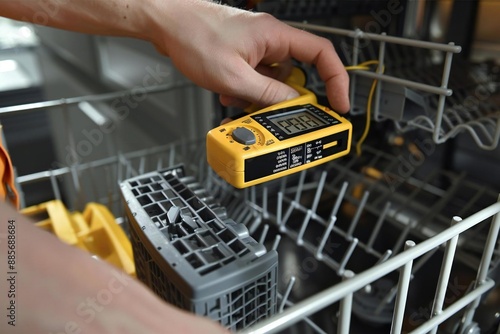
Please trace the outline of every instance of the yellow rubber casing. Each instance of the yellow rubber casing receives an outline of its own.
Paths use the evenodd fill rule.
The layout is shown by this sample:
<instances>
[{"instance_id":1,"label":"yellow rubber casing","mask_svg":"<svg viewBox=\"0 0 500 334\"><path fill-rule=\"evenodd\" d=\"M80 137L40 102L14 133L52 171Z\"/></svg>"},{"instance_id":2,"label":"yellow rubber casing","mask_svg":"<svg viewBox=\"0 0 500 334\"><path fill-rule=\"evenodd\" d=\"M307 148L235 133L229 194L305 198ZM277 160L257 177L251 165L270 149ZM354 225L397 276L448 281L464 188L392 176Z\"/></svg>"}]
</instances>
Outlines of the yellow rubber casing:
<instances>
[{"instance_id":1,"label":"yellow rubber casing","mask_svg":"<svg viewBox=\"0 0 500 334\"><path fill-rule=\"evenodd\" d=\"M301 86L289 81L287 83L299 93L299 97L265 108L215 128L208 132L206 141L208 163L219 176L236 188L243 188L289 175L324 163L348 154L351 146L352 126L348 120L326 107L318 104L316 97L312 92Z\"/></svg>"}]
</instances>

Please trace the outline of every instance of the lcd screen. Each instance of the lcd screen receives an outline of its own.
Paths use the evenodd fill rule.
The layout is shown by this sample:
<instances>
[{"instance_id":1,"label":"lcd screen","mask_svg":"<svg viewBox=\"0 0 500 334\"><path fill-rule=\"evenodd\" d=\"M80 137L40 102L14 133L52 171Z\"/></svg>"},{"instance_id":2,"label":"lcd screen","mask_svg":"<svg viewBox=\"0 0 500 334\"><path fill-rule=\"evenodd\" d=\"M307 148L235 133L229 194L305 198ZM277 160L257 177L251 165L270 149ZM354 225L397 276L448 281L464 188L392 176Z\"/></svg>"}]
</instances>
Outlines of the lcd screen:
<instances>
[{"instance_id":1,"label":"lcd screen","mask_svg":"<svg viewBox=\"0 0 500 334\"><path fill-rule=\"evenodd\" d=\"M301 109L286 113L282 113L268 117L269 121L286 134L292 135L296 134L316 128L324 125L328 125L328 123L310 112L306 109Z\"/></svg>"}]
</instances>

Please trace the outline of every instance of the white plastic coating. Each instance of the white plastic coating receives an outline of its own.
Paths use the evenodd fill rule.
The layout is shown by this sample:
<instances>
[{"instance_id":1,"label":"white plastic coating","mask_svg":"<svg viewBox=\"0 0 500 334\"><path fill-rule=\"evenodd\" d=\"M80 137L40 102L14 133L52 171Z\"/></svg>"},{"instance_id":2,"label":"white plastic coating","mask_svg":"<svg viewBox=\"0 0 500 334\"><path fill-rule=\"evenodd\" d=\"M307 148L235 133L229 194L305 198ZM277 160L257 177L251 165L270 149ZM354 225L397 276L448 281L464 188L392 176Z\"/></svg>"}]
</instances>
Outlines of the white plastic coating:
<instances>
[{"instance_id":1,"label":"white plastic coating","mask_svg":"<svg viewBox=\"0 0 500 334\"><path fill-rule=\"evenodd\" d=\"M262 231L259 241L260 244L264 244L266 238L269 230L269 225L267 224L265 224Z\"/></svg>"},{"instance_id":2,"label":"white plastic coating","mask_svg":"<svg viewBox=\"0 0 500 334\"><path fill-rule=\"evenodd\" d=\"M356 247L359 241L357 238L353 238L349 246L340 263L339 268L337 271L338 274L341 275L343 274L346 266Z\"/></svg>"},{"instance_id":3,"label":"white plastic coating","mask_svg":"<svg viewBox=\"0 0 500 334\"><path fill-rule=\"evenodd\" d=\"M351 317L352 307L353 294L351 293L341 300L340 305L338 324L338 329L337 333L342 334L349 334ZM344 271L343 280L348 280L355 276L351 270Z\"/></svg>"},{"instance_id":4,"label":"white plastic coating","mask_svg":"<svg viewBox=\"0 0 500 334\"><path fill-rule=\"evenodd\" d=\"M393 317L391 329L391 334L397 334L401 333L404 318L404 314L407 297L408 293L409 285L411 278L411 274L413 261L408 261L403 267L401 271L398 286ZM412 241L407 241L405 244L405 251L415 246L415 243Z\"/></svg>"},{"instance_id":5,"label":"white plastic coating","mask_svg":"<svg viewBox=\"0 0 500 334\"><path fill-rule=\"evenodd\" d=\"M356 227L358 223L365 206L368 198L369 196L369 191L365 191L363 196L354 216L352 222L351 220L350 226L347 232L347 238L351 238Z\"/></svg>"},{"instance_id":6,"label":"white plastic coating","mask_svg":"<svg viewBox=\"0 0 500 334\"><path fill-rule=\"evenodd\" d=\"M125 95L135 94L135 88L132 89L103 94L82 96L69 98L31 103L0 108L0 114L6 114L18 112L31 111L52 107L56 107L77 104L81 102L90 102L107 101L123 97ZM146 87L142 87L141 90L145 93L154 93L192 86L193 84L186 81L178 82L172 84L168 84Z\"/></svg>"},{"instance_id":7,"label":"white plastic coating","mask_svg":"<svg viewBox=\"0 0 500 334\"><path fill-rule=\"evenodd\" d=\"M371 251L374 243L376 239L384 221L389 209L390 209L391 203L387 202L375 225L374 229L373 229L369 240L367 244L367 248Z\"/></svg>"},{"instance_id":8,"label":"white plastic coating","mask_svg":"<svg viewBox=\"0 0 500 334\"><path fill-rule=\"evenodd\" d=\"M446 245L442 263L435 296L432 309L431 316L432 317L436 316L442 312L448 283L450 276L456 248L458 241L459 235L456 235L446 243ZM452 221L452 225L453 225L463 220L459 217L453 217ZM438 328L437 326L431 330L431 334L436 334Z\"/></svg>"},{"instance_id":9,"label":"white plastic coating","mask_svg":"<svg viewBox=\"0 0 500 334\"><path fill-rule=\"evenodd\" d=\"M110 124L111 120L109 119L100 111L94 106L88 102L87 101L83 101L79 103L78 104L78 108L91 120L98 126L102 127L105 126L110 126Z\"/></svg>"},{"instance_id":10,"label":"white plastic coating","mask_svg":"<svg viewBox=\"0 0 500 334\"><path fill-rule=\"evenodd\" d=\"M443 87L438 87L409 80L399 78L395 77L389 75L376 73L365 70L357 70L355 74L363 76L373 79L376 79L381 81L388 82L423 91L430 93L437 94L443 96L451 96L453 92L451 89Z\"/></svg>"},{"instance_id":11,"label":"white plastic coating","mask_svg":"<svg viewBox=\"0 0 500 334\"><path fill-rule=\"evenodd\" d=\"M60 200L61 200L61 195L58 183L56 178L52 170L50 170L49 173L50 180L52 188L54 193L55 199Z\"/></svg>"},{"instance_id":12,"label":"white plastic coating","mask_svg":"<svg viewBox=\"0 0 500 334\"><path fill-rule=\"evenodd\" d=\"M298 28L335 34L355 38L368 39L378 41L382 41L396 44L429 49L447 52L460 53L462 48L459 46L436 43L398 37L389 36L385 36L377 34L364 32L358 29L356 30L349 30L305 23L286 21L284 22Z\"/></svg>"},{"instance_id":13,"label":"white plastic coating","mask_svg":"<svg viewBox=\"0 0 500 334\"><path fill-rule=\"evenodd\" d=\"M378 82L376 87L375 94L373 113L373 116L372 116L375 120L379 120L380 98L382 89L383 82ZM383 72L384 67L385 49L386 43L383 41L381 41L379 51L377 73L382 74ZM386 36L386 35L385 31L380 35Z\"/></svg>"},{"instance_id":14,"label":"white plastic coating","mask_svg":"<svg viewBox=\"0 0 500 334\"><path fill-rule=\"evenodd\" d=\"M303 241L303 237L307 227L313 214L313 211L311 210L307 210L307 213L302 223L302 225L296 240L297 245L301 246L304 242Z\"/></svg>"},{"instance_id":15,"label":"white plastic coating","mask_svg":"<svg viewBox=\"0 0 500 334\"><path fill-rule=\"evenodd\" d=\"M424 334L429 333L432 329L437 327L445 321L457 313L466 306L474 302L474 300L479 298L495 286L495 282L488 278L485 282L475 289L469 292L461 298L450 305L444 310L440 313L427 321L408 334Z\"/></svg>"},{"instance_id":16,"label":"white plastic coating","mask_svg":"<svg viewBox=\"0 0 500 334\"><path fill-rule=\"evenodd\" d=\"M455 225L403 252L384 262L377 266L366 270L358 274L348 281L341 282L320 292L315 295L300 302L281 313L269 319L264 320L244 330L242 333L274 333L294 324L304 318L338 301L349 294L363 288L367 285L384 276L438 246L446 242L455 236L465 231L478 224L484 220L500 212L500 201L479 211Z\"/></svg>"},{"instance_id":17,"label":"white plastic coating","mask_svg":"<svg viewBox=\"0 0 500 334\"><path fill-rule=\"evenodd\" d=\"M277 235L276 235L273 245L271 249L273 250L277 250L281 240L281 235L279 234Z\"/></svg>"},{"instance_id":18,"label":"white plastic coating","mask_svg":"<svg viewBox=\"0 0 500 334\"><path fill-rule=\"evenodd\" d=\"M292 289L294 284L296 280L295 276L291 276L290 280L288 284L284 295L283 295L281 303L279 307L278 313L282 313Z\"/></svg>"},{"instance_id":19,"label":"white plastic coating","mask_svg":"<svg viewBox=\"0 0 500 334\"><path fill-rule=\"evenodd\" d=\"M277 195L277 214L276 212L277 218L277 223L280 228L280 232L284 230L282 214L283 202L283 192L279 191Z\"/></svg>"},{"instance_id":20,"label":"white plastic coating","mask_svg":"<svg viewBox=\"0 0 500 334\"><path fill-rule=\"evenodd\" d=\"M356 32L353 37L354 39L353 43L351 64L354 65L358 65L359 49L359 38L358 40L357 36L363 33L360 29L356 29L355 32ZM355 105L355 94L356 78L357 80L356 73L358 71L354 71L352 74L350 81L350 101L351 105Z\"/></svg>"},{"instance_id":21,"label":"white plastic coating","mask_svg":"<svg viewBox=\"0 0 500 334\"><path fill-rule=\"evenodd\" d=\"M320 178L318 185L316 189L315 197L313 203L311 207L311 210L315 213L317 209L322 194L326 179L327 175L327 171L323 171Z\"/></svg>"},{"instance_id":22,"label":"white plastic coating","mask_svg":"<svg viewBox=\"0 0 500 334\"><path fill-rule=\"evenodd\" d=\"M440 139L441 131L441 125L443 117L445 103L446 97L443 95L439 96L438 104L436 112L435 125L434 129L433 138L434 142L439 143L443 142L444 139ZM448 82L449 80L453 55L451 52L447 52L446 54L443 72L441 84L441 87L445 88L448 87ZM449 43L449 45L454 45L453 43Z\"/></svg>"},{"instance_id":23,"label":"white plastic coating","mask_svg":"<svg viewBox=\"0 0 500 334\"><path fill-rule=\"evenodd\" d=\"M266 186L263 188L262 199L262 206L263 218L267 219L269 215L268 212L268 189Z\"/></svg>"},{"instance_id":24,"label":"white plastic coating","mask_svg":"<svg viewBox=\"0 0 500 334\"><path fill-rule=\"evenodd\" d=\"M335 216L331 216L330 220L326 229L323 235L315 255L316 259L321 260L323 257L322 253L323 249L332 230L337 218Z\"/></svg>"},{"instance_id":25,"label":"white plastic coating","mask_svg":"<svg viewBox=\"0 0 500 334\"><path fill-rule=\"evenodd\" d=\"M330 215L332 217L337 215L339 209L346 192L348 186L348 182L343 182L342 186L336 201L334 206Z\"/></svg>"},{"instance_id":26,"label":"white plastic coating","mask_svg":"<svg viewBox=\"0 0 500 334\"><path fill-rule=\"evenodd\" d=\"M488 272L495 249L496 244L500 228L500 213L497 213L493 218L482 256L476 279L474 283L474 289L480 285L486 280ZM479 305L481 297L479 295L474 302L475 303L470 304L465 313L462 320L462 324L464 327L470 324L473 320L474 315L476 309ZM500 194L498 200L500 203Z\"/></svg>"}]
</instances>

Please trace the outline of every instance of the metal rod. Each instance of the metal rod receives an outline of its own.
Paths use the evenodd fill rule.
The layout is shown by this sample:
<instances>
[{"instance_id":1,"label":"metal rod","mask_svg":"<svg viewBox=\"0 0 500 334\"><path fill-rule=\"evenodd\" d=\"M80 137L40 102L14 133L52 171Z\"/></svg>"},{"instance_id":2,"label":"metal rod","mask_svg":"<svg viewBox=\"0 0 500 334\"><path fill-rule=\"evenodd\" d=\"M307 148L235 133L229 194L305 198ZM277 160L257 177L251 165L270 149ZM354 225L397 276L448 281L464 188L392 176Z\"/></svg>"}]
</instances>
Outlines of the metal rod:
<instances>
[{"instance_id":1,"label":"metal rod","mask_svg":"<svg viewBox=\"0 0 500 334\"><path fill-rule=\"evenodd\" d=\"M123 157L128 160L140 157L140 156L165 152L171 145L156 147L128 153L109 157L86 163L82 163L78 165L82 169L97 167L119 163L121 158L119 157ZM71 172L71 167L65 166L60 168L49 171L43 171L17 177L19 184L28 184L36 181L43 180L50 178L52 173L55 176L59 176L67 174Z\"/></svg>"},{"instance_id":2,"label":"metal rod","mask_svg":"<svg viewBox=\"0 0 500 334\"><path fill-rule=\"evenodd\" d=\"M20 105L18 105L0 108L0 114L5 114L24 111L31 111L45 108L77 104L81 102L93 102L111 100L121 98L125 95L129 95L135 93L134 88L132 89L124 90L110 93L82 96L58 99L56 100L44 101ZM141 88L144 93L154 93L191 86L194 84L183 81L181 82L176 82L172 84L168 84L146 87Z\"/></svg>"},{"instance_id":3,"label":"metal rod","mask_svg":"<svg viewBox=\"0 0 500 334\"><path fill-rule=\"evenodd\" d=\"M442 121L444 110L446 98L443 94L439 96L438 104L436 112L435 125L433 135L433 139L435 143L441 143L440 134ZM441 85L442 88L447 88L450 74L452 61L453 57L453 53L447 51L445 59ZM450 42L449 45L454 45L454 43Z\"/></svg>"},{"instance_id":4,"label":"metal rod","mask_svg":"<svg viewBox=\"0 0 500 334\"><path fill-rule=\"evenodd\" d=\"M302 319L305 323L309 325L316 333L321 334L326 334L328 333L323 330L315 323L307 317L303 319ZM292 306L294 305L291 301L287 300L286 302L286 306Z\"/></svg>"},{"instance_id":5,"label":"metal rod","mask_svg":"<svg viewBox=\"0 0 500 334\"><path fill-rule=\"evenodd\" d=\"M484 294L495 286L495 282L490 279L486 279L483 284L474 289L469 292L464 296L450 305L444 310L439 314L433 317L408 334L422 334L429 333L432 329L437 327L451 317L455 315L462 309L466 306L472 303L476 299L481 298Z\"/></svg>"},{"instance_id":6,"label":"metal rod","mask_svg":"<svg viewBox=\"0 0 500 334\"><path fill-rule=\"evenodd\" d=\"M374 103L375 103L373 110L373 117L375 120L379 120L380 100L383 82L378 82L376 87ZM384 70L385 46L386 45L385 41L381 41L380 44L379 55L378 59L379 63L376 71L377 73L382 74ZM385 31L381 34L386 37L386 35Z\"/></svg>"},{"instance_id":7,"label":"metal rod","mask_svg":"<svg viewBox=\"0 0 500 334\"><path fill-rule=\"evenodd\" d=\"M279 234L277 234L274 241L272 248L272 250L277 250L281 240L281 235Z\"/></svg>"},{"instance_id":8,"label":"metal rod","mask_svg":"<svg viewBox=\"0 0 500 334\"><path fill-rule=\"evenodd\" d=\"M416 274L432 257L439 249L437 246L436 248L430 251L425 254L420 258L419 258L413 266L412 275L412 279Z\"/></svg>"},{"instance_id":9,"label":"metal rod","mask_svg":"<svg viewBox=\"0 0 500 334\"><path fill-rule=\"evenodd\" d=\"M288 284L282 299L281 303L279 307L278 313L282 313L284 309L284 305L285 306L292 289L296 279L295 276L291 276L290 280Z\"/></svg>"},{"instance_id":10,"label":"metal rod","mask_svg":"<svg viewBox=\"0 0 500 334\"><path fill-rule=\"evenodd\" d=\"M436 292L432 308L431 317L434 317L438 315L442 312L447 288L448 283L450 276L455 253L459 235L456 235L446 243L446 245L440 272L437 285ZM463 220L459 217L453 217L452 221L452 225L453 225ZM432 329L431 334L436 334L438 329L438 325Z\"/></svg>"},{"instance_id":11,"label":"metal rod","mask_svg":"<svg viewBox=\"0 0 500 334\"><path fill-rule=\"evenodd\" d=\"M422 242L406 251L399 254L375 267L370 268L358 274L347 282L341 282L314 295L289 308L284 312L269 319L266 319L244 330L242 333L274 333L285 328L318 311L334 303L347 295L360 289L400 267L412 260L424 254L437 246L446 242L455 236L469 229L495 214L500 213L500 202L488 206L465 219L461 222Z\"/></svg>"},{"instance_id":12,"label":"metal rod","mask_svg":"<svg viewBox=\"0 0 500 334\"><path fill-rule=\"evenodd\" d=\"M373 79L376 79L380 81L392 83L410 88L427 92L443 96L451 96L453 92L451 89L443 87L438 87L421 83L416 82L409 80L399 78L384 74L381 74L365 70L356 70L356 74Z\"/></svg>"},{"instance_id":13,"label":"metal rod","mask_svg":"<svg viewBox=\"0 0 500 334\"><path fill-rule=\"evenodd\" d=\"M434 254L438 249L438 247L437 247L432 250L421 256L416 263L412 265L411 280L415 277L415 275L418 271ZM376 315L380 314L384 307L386 305L392 301L396 295L397 291L398 291L397 287L393 287L386 295L381 302L377 308L375 312Z\"/></svg>"},{"instance_id":14,"label":"metal rod","mask_svg":"<svg viewBox=\"0 0 500 334\"><path fill-rule=\"evenodd\" d=\"M286 230L285 225L290 217L294 209L299 206L298 203L299 202L293 201L290 204L290 205L285 213L284 217L282 217L282 222L280 226L280 231L283 232Z\"/></svg>"},{"instance_id":15,"label":"metal rod","mask_svg":"<svg viewBox=\"0 0 500 334\"><path fill-rule=\"evenodd\" d=\"M384 262L391 257L393 253L392 250L388 249L380 256L380 257L377 261L375 265L377 265Z\"/></svg>"},{"instance_id":16,"label":"metal rod","mask_svg":"<svg viewBox=\"0 0 500 334\"><path fill-rule=\"evenodd\" d=\"M313 212L312 210L308 210L306 215L304 219L300 230L298 236L297 234L296 242L299 246L303 245L303 236L308 225L312 216Z\"/></svg>"},{"instance_id":17,"label":"metal rod","mask_svg":"<svg viewBox=\"0 0 500 334\"><path fill-rule=\"evenodd\" d=\"M303 170L300 174L299 182L297 188L294 200L294 202L299 202L304 188L305 177L306 175L306 170Z\"/></svg>"},{"instance_id":18,"label":"metal rod","mask_svg":"<svg viewBox=\"0 0 500 334\"><path fill-rule=\"evenodd\" d=\"M265 185L263 188L262 199L262 210L263 218L267 219L269 217L268 204L268 189Z\"/></svg>"},{"instance_id":19,"label":"metal rod","mask_svg":"<svg viewBox=\"0 0 500 334\"><path fill-rule=\"evenodd\" d=\"M368 198L369 196L369 191L365 191L360 203L358 207L354 217L347 232L347 239L351 238L358 223L365 206Z\"/></svg>"},{"instance_id":20,"label":"metal rod","mask_svg":"<svg viewBox=\"0 0 500 334\"><path fill-rule=\"evenodd\" d=\"M367 244L367 248L372 251L375 240L379 233L386 216L391 205L391 203L387 202L383 210L376 223L374 228L371 233L370 238Z\"/></svg>"},{"instance_id":21,"label":"metal rod","mask_svg":"<svg viewBox=\"0 0 500 334\"><path fill-rule=\"evenodd\" d=\"M344 181L346 182L343 182L342 186L334 206L330 215L331 217L336 216L340 207L342 201L344 197L348 186L348 182Z\"/></svg>"},{"instance_id":22,"label":"metal rod","mask_svg":"<svg viewBox=\"0 0 500 334\"><path fill-rule=\"evenodd\" d=\"M353 50L352 57L351 61L353 66L358 65L359 51L359 42L358 35L359 34L355 33L354 37L353 46ZM356 79L356 71L354 71L351 76L350 83L350 102L353 107L355 105ZM357 29L356 28L356 32L360 32L358 33L361 34L361 30Z\"/></svg>"},{"instance_id":23,"label":"metal rod","mask_svg":"<svg viewBox=\"0 0 500 334\"><path fill-rule=\"evenodd\" d=\"M286 23L297 28L303 29L307 29L322 32L330 33L349 37L353 38L368 39L376 41L382 41L391 43L435 50L447 52L460 53L462 48L459 46L436 43L398 37L388 36L384 36L377 34L364 32L358 29L354 30L349 30L305 23L287 21L283 21Z\"/></svg>"},{"instance_id":24,"label":"metal rod","mask_svg":"<svg viewBox=\"0 0 500 334\"><path fill-rule=\"evenodd\" d=\"M260 244L264 244L265 240L267 236L267 234L269 230L269 225L267 224L265 224L262 231L259 242Z\"/></svg>"},{"instance_id":25,"label":"metal rod","mask_svg":"<svg viewBox=\"0 0 500 334\"><path fill-rule=\"evenodd\" d=\"M338 274L341 275L344 273L345 268L357 245L359 241L357 238L353 238L351 242L348 249L344 255L340 263L339 268L337 271Z\"/></svg>"},{"instance_id":26,"label":"metal rod","mask_svg":"<svg viewBox=\"0 0 500 334\"><path fill-rule=\"evenodd\" d=\"M107 117L93 105L86 101L85 101L78 103L78 108L96 125L100 127L108 127L112 124L112 120L111 120Z\"/></svg>"},{"instance_id":27,"label":"metal rod","mask_svg":"<svg viewBox=\"0 0 500 334\"><path fill-rule=\"evenodd\" d=\"M146 167L146 160L144 156L140 158L139 167L139 174L144 174Z\"/></svg>"},{"instance_id":28,"label":"metal rod","mask_svg":"<svg viewBox=\"0 0 500 334\"><path fill-rule=\"evenodd\" d=\"M413 221L409 221L402 233L400 235L393 248L393 252L397 254L399 250L402 246L411 229L414 227L415 222Z\"/></svg>"},{"instance_id":29,"label":"metal rod","mask_svg":"<svg viewBox=\"0 0 500 334\"><path fill-rule=\"evenodd\" d=\"M339 320L338 324L337 333L342 334L349 334L351 317L352 307L353 294L351 293L346 296L340 301ZM343 276L343 280L348 280L354 277L354 273L350 270L346 270Z\"/></svg>"},{"instance_id":30,"label":"metal rod","mask_svg":"<svg viewBox=\"0 0 500 334\"><path fill-rule=\"evenodd\" d=\"M391 334L396 333L401 333L404 317L404 313L408 292L411 275L413 260L409 260L403 267L400 276L398 286L398 290L395 303L395 307L393 317L391 328ZM415 243L412 241L407 241L405 244L405 250L408 250L410 248L415 247Z\"/></svg>"},{"instance_id":31,"label":"metal rod","mask_svg":"<svg viewBox=\"0 0 500 334\"><path fill-rule=\"evenodd\" d=\"M315 255L316 259L321 260L323 257L322 252L325 245L337 219L336 216L331 216L329 222L329 223L325 231L318 247Z\"/></svg>"},{"instance_id":32,"label":"metal rod","mask_svg":"<svg viewBox=\"0 0 500 334\"><path fill-rule=\"evenodd\" d=\"M284 223L282 219L283 203L283 192L279 191L277 195L277 214L276 212L277 218L277 223L279 227L279 230L283 232L285 230Z\"/></svg>"},{"instance_id":33,"label":"metal rod","mask_svg":"<svg viewBox=\"0 0 500 334\"><path fill-rule=\"evenodd\" d=\"M50 180L51 184L55 197L55 199L60 200L61 200L61 195L57 181L56 177L55 176L52 171L52 170L49 171L50 175Z\"/></svg>"},{"instance_id":34,"label":"metal rod","mask_svg":"<svg viewBox=\"0 0 500 334\"><path fill-rule=\"evenodd\" d=\"M173 166L175 163L175 159L176 151L175 147L171 147L173 148L169 151L169 166Z\"/></svg>"},{"instance_id":35,"label":"metal rod","mask_svg":"<svg viewBox=\"0 0 500 334\"><path fill-rule=\"evenodd\" d=\"M485 246L480 263L476 279L474 283L474 289L481 285L486 280L489 269L494 252L500 228L500 211L493 218L488 235ZM478 297L467 309L462 319L462 326L467 326L472 322L476 309L479 305L480 301L480 297ZM497 204L500 203L500 195L499 195Z\"/></svg>"},{"instance_id":36,"label":"metal rod","mask_svg":"<svg viewBox=\"0 0 500 334\"><path fill-rule=\"evenodd\" d=\"M313 203L311 207L311 210L315 213L317 209L321 196L325 183L326 178L327 176L327 172L325 171L323 171L320 178L316 191L315 196Z\"/></svg>"}]
</instances>

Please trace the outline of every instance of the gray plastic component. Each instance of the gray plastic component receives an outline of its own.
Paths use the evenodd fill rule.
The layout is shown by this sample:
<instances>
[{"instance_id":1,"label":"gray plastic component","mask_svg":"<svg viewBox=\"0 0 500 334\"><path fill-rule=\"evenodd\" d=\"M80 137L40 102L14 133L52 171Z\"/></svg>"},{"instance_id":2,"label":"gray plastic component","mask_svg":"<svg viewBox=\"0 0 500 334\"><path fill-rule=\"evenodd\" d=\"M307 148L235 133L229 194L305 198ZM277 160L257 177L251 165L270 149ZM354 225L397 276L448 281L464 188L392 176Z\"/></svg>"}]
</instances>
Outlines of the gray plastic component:
<instances>
[{"instance_id":1,"label":"gray plastic component","mask_svg":"<svg viewBox=\"0 0 500 334\"><path fill-rule=\"evenodd\" d=\"M381 93L379 109L379 115L388 119L396 121L409 121L420 115L428 115L429 105L425 97L417 92L404 86L388 82L378 83L381 87ZM355 103L354 107L362 110L366 109L369 93L373 80L365 77L356 77L357 85Z\"/></svg>"},{"instance_id":2,"label":"gray plastic component","mask_svg":"<svg viewBox=\"0 0 500 334\"><path fill-rule=\"evenodd\" d=\"M122 196L126 204L126 215L130 228L130 236L133 248L137 277L163 299L181 308L220 322L224 326L232 330L237 330L245 328L276 313L277 307L277 280L278 258L276 250L266 251L265 247L250 236L247 227L227 217L227 211L215 202L193 179L184 177L183 167L176 167L142 175L124 181L121 185Z\"/></svg>"},{"instance_id":3,"label":"gray plastic component","mask_svg":"<svg viewBox=\"0 0 500 334\"><path fill-rule=\"evenodd\" d=\"M243 144L244 145L251 145L256 143L256 138L254 133L248 129L243 127L239 127L232 131L232 138L239 143Z\"/></svg>"}]
</instances>

